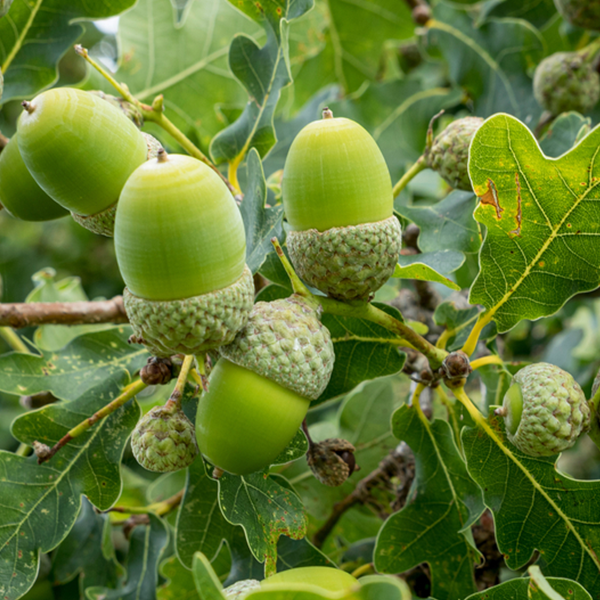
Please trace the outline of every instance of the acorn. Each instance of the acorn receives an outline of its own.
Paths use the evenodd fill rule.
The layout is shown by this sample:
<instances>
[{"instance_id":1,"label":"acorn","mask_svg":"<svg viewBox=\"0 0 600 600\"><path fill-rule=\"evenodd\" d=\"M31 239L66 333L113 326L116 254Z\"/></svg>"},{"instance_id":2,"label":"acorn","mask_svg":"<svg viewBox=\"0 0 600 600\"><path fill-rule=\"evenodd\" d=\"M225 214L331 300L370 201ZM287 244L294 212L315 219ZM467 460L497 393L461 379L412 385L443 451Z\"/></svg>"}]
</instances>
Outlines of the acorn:
<instances>
[{"instance_id":1,"label":"acorn","mask_svg":"<svg viewBox=\"0 0 600 600\"><path fill-rule=\"evenodd\" d=\"M328 383L334 366L334 353L330 333L320 321L320 307L315 301L296 295L286 299L256 303L247 325L239 332L232 344L220 348L221 356L210 376L208 392L203 395L198 407L196 422L196 432L199 448L204 457L219 470L238 475L245 475L268 467L291 441L304 419L312 399L319 398Z\"/></svg>"},{"instance_id":2,"label":"acorn","mask_svg":"<svg viewBox=\"0 0 600 600\"><path fill-rule=\"evenodd\" d=\"M30 102L23 102L24 110L18 121L19 147L25 164L38 185L56 202L73 213L87 218L84 222L99 221L95 229L106 232L114 214L114 206L125 183L133 171L147 159L148 149L144 138L135 125L120 110L96 95L72 88L54 88L41 93Z\"/></svg>"},{"instance_id":3,"label":"acorn","mask_svg":"<svg viewBox=\"0 0 600 600\"><path fill-rule=\"evenodd\" d=\"M513 382L504 397L503 406L495 411L497 415L504 417L507 437L519 450L531 456L551 456L572 447L579 436L590 427L590 409L581 388L570 374L556 366L546 363L538 363L524 367L514 376Z\"/></svg>"},{"instance_id":4,"label":"acorn","mask_svg":"<svg viewBox=\"0 0 600 600\"><path fill-rule=\"evenodd\" d=\"M36 182L28 170L20 154L17 133L11 139L0 155L0 204L15 218L26 221L48 221L67 216L69 212L49 197Z\"/></svg>"},{"instance_id":5,"label":"acorn","mask_svg":"<svg viewBox=\"0 0 600 600\"><path fill-rule=\"evenodd\" d=\"M182 155L168 155L161 149L157 158L144 163L134 171L123 188L117 207L115 223L115 245L117 261L126 286L123 296L125 308L133 329L130 341L143 344L154 356L167 357L178 353L195 355L231 342L248 319L253 305L254 288L252 275L245 263L246 244L243 221L235 201L219 176L210 168L195 158Z\"/></svg>"},{"instance_id":6,"label":"acorn","mask_svg":"<svg viewBox=\"0 0 600 600\"><path fill-rule=\"evenodd\" d=\"M595 43L577 52L557 52L546 58L539 64L534 73L533 89L536 100L542 107L554 116L570 111L586 113L593 109L600 97L600 76L596 69L595 60L599 45Z\"/></svg>"},{"instance_id":7,"label":"acorn","mask_svg":"<svg viewBox=\"0 0 600 600\"><path fill-rule=\"evenodd\" d=\"M401 227L393 212L392 184L385 160L375 141L365 129L350 119L334 117L329 109L324 109L322 120L315 121L303 128L293 141L286 159L282 183L283 201L286 218L291 229L287 236L287 245L293 265L307 283L334 298L346 301L367 301L392 276L401 248Z\"/></svg>"}]
</instances>

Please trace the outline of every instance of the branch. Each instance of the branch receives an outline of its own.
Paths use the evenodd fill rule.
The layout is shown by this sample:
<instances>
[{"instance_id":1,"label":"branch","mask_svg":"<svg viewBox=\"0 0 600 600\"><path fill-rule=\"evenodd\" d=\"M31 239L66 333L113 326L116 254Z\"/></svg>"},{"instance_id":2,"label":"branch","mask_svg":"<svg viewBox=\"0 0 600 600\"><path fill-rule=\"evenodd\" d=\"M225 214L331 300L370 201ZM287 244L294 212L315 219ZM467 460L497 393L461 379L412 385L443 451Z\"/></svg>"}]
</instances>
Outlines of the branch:
<instances>
[{"instance_id":1,"label":"branch","mask_svg":"<svg viewBox=\"0 0 600 600\"><path fill-rule=\"evenodd\" d=\"M51 303L12 303L0 304L0 326L9 326L15 329L36 325L52 324L71 325L107 323L128 323L121 295L110 300L85 302Z\"/></svg>"}]
</instances>

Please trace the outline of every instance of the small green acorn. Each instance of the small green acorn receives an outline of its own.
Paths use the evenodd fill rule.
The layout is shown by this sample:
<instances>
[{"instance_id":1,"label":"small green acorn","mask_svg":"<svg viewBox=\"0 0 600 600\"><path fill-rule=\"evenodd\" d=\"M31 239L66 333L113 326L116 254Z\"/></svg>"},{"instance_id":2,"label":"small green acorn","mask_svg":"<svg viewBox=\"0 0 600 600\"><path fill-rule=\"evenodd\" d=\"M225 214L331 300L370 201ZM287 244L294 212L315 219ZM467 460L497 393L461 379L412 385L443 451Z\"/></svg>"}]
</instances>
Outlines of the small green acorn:
<instances>
[{"instance_id":1,"label":"small green acorn","mask_svg":"<svg viewBox=\"0 0 600 600\"><path fill-rule=\"evenodd\" d=\"M579 436L590 427L590 409L586 401L583 391L571 375L558 367L547 363L537 363L525 367L514 376L513 383L505 395L502 407L496 410L496 414L504 417L507 437L519 450L531 456L551 456L572 447Z\"/></svg>"},{"instance_id":2,"label":"small green acorn","mask_svg":"<svg viewBox=\"0 0 600 600\"><path fill-rule=\"evenodd\" d=\"M585 113L589 112L597 103L600 96L600 77L595 67L595 60L598 45L595 43L577 52L558 52L544 59L537 67L534 76L533 89L536 100L542 107L554 116L570 111Z\"/></svg>"},{"instance_id":3,"label":"small green acorn","mask_svg":"<svg viewBox=\"0 0 600 600\"><path fill-rule=\"evenodd\" d=\"M179 470L190 465L198 454L198 449L193 425L174 401L170 400L165 405L152 408L137 424L132 434L131 445L134 456L138 463L147 470L163 473Z\"/></svg>"},{"instance_id":4,"label":"small green acorn","mask_svg":"<svg viewBox=\"0 0 600 600\"><path fill-rule=\"evenodd\" d=\"M481 117L464 117L453 122L434 138L432 140L432 129L433 119L429 128L428 137L429 141L424 156L427 166L438 173L452 188L460 190L473 191L468 171L469 146L473 137L483 122Z\"/></svg>"},{"instance_id":5,"label":"small green acorn","mask_svg":"<svg viewBox=\"0 0 600 600\"><path fill-rule=\"evenodd\" d=\"M96 228L102 230L106 229L106 222L114 213L114 206L125 183L132 172L147 159L148 149L144 138L135 125L118 109L98 96L78 89L66 88L54 88L41 93L29 102L23 102L24 110L18 121L19 147L26 166L37 183L53 200L76 215L88 217L109 211L110 215L98 217L99 223Z\"/></svg>"},{"instance_id":6,"label":"small green acorn","mask_svg":"<svg viewBox=\"0 0 600 600\"><path fill-rule=\"evenodd\" d=\"M401 247L401 231L399 222L393 214L393 201L391 179L383 156L376 143L367 131L354 121L344 118L334 118L330 110L325 108L322 120L315 121L303 128L293 141L285 163L282 184L283 201L286 218L291 229L287 237L287 245L292 262L299 274L307 283L335 299L366 301L392 276Z\"/></svg>"},{"instance_id":7,"label":"small green acorn","mask_svg":"<svg viewBox=\"0 0 600 600\"><path fill-rule=\"evenodd\" d=\"M239 581L223 590L223 594L227 600L243 600L252 592L261 589L260 581L252 579L248 579Z\"/></svg>"},{"instance_id":8,"label":"small green acorn","mask_svg":"<svg viewBox=\"0 0 600 600\"><path fill-rule=\"evenodd\" d=\"M554 0L557 9L564 19L573 25L584 29L600 31L600 0Z\"/></svg>"},{"instance_id":9,"label":"small green acorn","mask_svg":"<svg viewBox=\"0 0 600 600\"><path fill-rule=\"evenodd\" d=\"M160 149L158 157L143 164L131 175L124 187L117 205L115 224L115 246L117 261L126 286L124 293L125 308L133 329L132 342L144 344L154 356L167 357L178 353L195 355L231 342L248 319L253 305L254 287L252 275L245 263L246 244L244 226L238 207L226 186L213 170L195 158L181 155L168 155Z\"/></svg>"},{"instance_id":10,"label":"small green acorn","mask_svg":"<svg viewBox=\"0 0 600 600\"><path fill-rule=\"evenodd\" d=\"M48 221L67 216L69 212L49 197L40 187L29 172L20 154L18 143L18 134L15 134L0 154L0 204L15 218L27 221Z\"/></svg>"},{"instance_id":11,"label":"small green acorn","mask_svg":"<svg viewBox=\"0 0 600 600\"><path fill-rule=\"evenodd\" d=\"M210 376L208 392L203 395L197 411L196 433L200 450L207 460L220 470L239 475L249 474L269 466L285 448L296 434L309 408L310 400L318 398L328 384L334 366L334 352L329 330L319 322L319 306L309 299L294 295L288 299L256 303L247 325L239 332L232 344L220 348L222 358L218 361Z\"/></svg>"}]
</instances>

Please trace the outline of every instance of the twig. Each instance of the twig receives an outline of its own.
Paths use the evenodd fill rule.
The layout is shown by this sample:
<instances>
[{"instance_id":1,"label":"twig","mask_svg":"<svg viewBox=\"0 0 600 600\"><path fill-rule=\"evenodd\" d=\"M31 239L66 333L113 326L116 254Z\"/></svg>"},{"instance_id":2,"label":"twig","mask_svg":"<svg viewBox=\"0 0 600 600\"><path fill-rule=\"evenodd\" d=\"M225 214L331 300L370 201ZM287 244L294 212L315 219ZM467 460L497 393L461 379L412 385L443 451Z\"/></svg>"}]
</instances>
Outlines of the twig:
<instances>
[{"instance_id":1,"label":"twig","mask_svg":"<svg viewBox=\"0 0 600 600\"><path fill-rule=\"evenodd\" d=\"M194 362L194 355L186 355L183 362L175 387L167 403L174 403L180 410L181 406L181 400L185 386Z\"/></svg>"},{"instance_id":2,"label":"twig","mask_svg":"<svg viewBox=\"0 0 600 600\"><path fill-rule=\"evenodd\" d=\"M115 506L104 512L114 512L130 514L147 514L151 512L159 516L167 514L170 512L180 504L185 490L181 490L181 491L169 498L163 501L156 502L147 506L139 507Z\"/></svg>"},{"instance_id":3,"label":"twig","mask_svg":"<svg viewBox=\"0 0 600 600\"><path fill-rule=\"evenodd\" d=\"M20 353L29 354L31 353L29 349L17 334L9 327L0 327L0 336L9 346L12 350ZM0 312L2 306L0 303Z\"/></svg>"},{"instance_id":4,"label":"twig","mask_svg":"<svg viewBox=\"0 0 600 600\"><path fill-rule=\"evenodd\" d=\"M71 325L109 323L127 323L128 321L121 296L117 296L109 300L84 302L46 303L14 303L0 304L0 327L8 326L16 329L35 325L54 324Z\"/></svg>"},{"instance_id":5,"label":"twig","mask_svg":"<svg viewBox=\"0 0 600 600\"><path fill-rule=\"evenodd\" d=\"M332 507L332 513L325 523L313 536L313 543L317 548L321 548L326 539L345 512L357 504L363 504L367 502L373 489L377 486L388 481L399 473L408 464L408 456L412 457L412 452L409 456L401 443L385 457L376 469L359 482L354 491ZM414 476L414 472L410 468L410 475L405 473L406 481ZM405 480L403 488L407 488Z\"/></svg>"},{"instance_id":6,"label":"twig","mask_svg":"<svg viewBox=\"0 0 600 600\"><path fill-rule=\"evenodd\" d=\"M141 380L137 380L124 388L122 394L91 416L80 423L72 429L52 447L38 456L38 464L48 461L64 446L72 440L82 434L94 425L98 421L111 414L127 402L137 394L147 387Z\"/></svg>"},{"instance_id":7,"label":"twig","mask_svg":"<svg viewBox=\"0 0 600 600\"><path fill-rule=\"evenodd\" d=\"M481 367L492 364L503 366L504 362L499 356L493 354L487 356L481 357L472 361L471 364L472 369L475 370Z\"/></svg>"},{"instance_id":8,"label":"twig","mask_svg":"<svg viewBox=\"0 0 600 600\"><path fill-rule=\"evenodd\" d=\"M427 168L428 168L423 156L421 156L409 169L393 187L393 198L397 197L401 192L416 175Z\"/></svg>"}]
</instances>

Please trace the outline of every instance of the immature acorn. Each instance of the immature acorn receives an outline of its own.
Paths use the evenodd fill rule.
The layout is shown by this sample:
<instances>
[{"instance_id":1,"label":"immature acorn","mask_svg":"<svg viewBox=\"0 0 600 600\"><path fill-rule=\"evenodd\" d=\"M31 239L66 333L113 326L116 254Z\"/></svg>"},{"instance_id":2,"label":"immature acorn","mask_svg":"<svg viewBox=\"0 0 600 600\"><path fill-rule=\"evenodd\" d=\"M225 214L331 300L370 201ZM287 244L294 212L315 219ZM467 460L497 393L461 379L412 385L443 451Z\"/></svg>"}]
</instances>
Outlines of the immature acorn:
<instances>
[{"instance_id":1,"label":"immature acorn","mask_svg":"<svg viewBox=\"0 0 600 600\"><path fill-rule=\"evenodd\" d=\"M133 432L131 440L132 451L138 463L147 470L164 473L178 470L189 466L198 454L198 450L193 425L175 402L169 400L165 405L152 408L137 424Z\"/></svg>"},{"instance_id":2,"label":"immature acorn","mask_svg":"<svg viewBox=\"0 0 600 600\"><path fill-rule=\"evenodd\" d=\"M126 286L123 296L126 311L133 328L132 342L144 344L154 356L167 357L177 353L195 355L231 342L249 318L253 303L254 287L252 275L245 263L246 244L244 226L238 207L226 186L213 170L195 158L181 155L168 155L162 149L157 158L144 163L132 174L123 188L117 208L115 223L115 245L117 261Z\"/></svg>"},{"instance_id":3,"label":"immature acorn","mask_svg":"<svg viewBox=\"0 0 600 600\"><path fill-rule=\"evenodd\" d=\"M595 60L599 46L595 43L577 52L558 52L544 59L535 70L533 86L534 96L539 104L553 115L558 115L564 112L571 111L587 113L596 105L600 97L600 78L595 66Z\"/></svg>"},{"instance_id":4,"label":"immature acorn","mask_svg":"<svg viewBox=\"0 0 600 600\"><path fill-rule=\"evenodd\" d=\"M311 400L319 397L329 382L334 363L333 345L328 329L319 322L319 306L309 299L294 295L287 299L257 303L245 328L240 331L232 344L220 348L222 358L218 361L210 376L208 392L203 395L198 407L196 422L196 433L200 450L207 460L220 470L239 475L249 474L269 466L286 447L295 435L305 416Z\"/></svg>"},{"instance_id":5,"label":"immature acorn","mask_svg":"<svg viewBox=\"0 0 600 600\"><path fill-rule=\"evenodd\" d=\"M294 267L307 283L334 298L349 301L368 301L393 273L401 247L401 231L399 222L393 214L393 201L391 179L383 156L376 143L367 131L354 121L344 118L334 118L330 110L325 108L322 120L315 121L303 128L293 141L286 159L282 183L283 201L286 217L291 229L287 237L287 245Z\"/></svg>"},{"instance_id":6,"label":"immature acorn","mask_svg":"<svg viewBox=\"0 0 600 600\"><path fill-rule=\"evenodd\" d=\"M428 138L430 140L424 154L425 160L428 167L435 171L452 187L459 190L472 191L472 187L468 171L468 153L470 144L474 135L483 122L481 117L464 117L453 122L434 138L432 140L432 122L429 127Z\"/></svg>"},{"instance_id":7,"label":"immature acorn","mask_svg":"<svg viewBox=\"0 0 600 600\"><path fill-rule=\"evenodd\" d=\"M68 211L58 204L43 191L33 178L26 166L20 154L18 143L18 134L15 134L0 154L0 204L15 218L27 221L49 221L69 215Z\"/></svg>"},{"instance_id":8,"label":"immature acorn","mask_svg":"<svg viewBox=\"0 0 600 600\"><path fill-rule=\"evenodd\" d=\"M309 467L317 479L325 485L332 487L336 487L341 485L358 469L354 453L356 449L349 441L339 438L329 438L317 443L309 443L309 449L307 453L307 460Z\"/></svg>"},{"instance_id":9,"label":"immature acorn","mask_svg":"<svg viewBox=\"0 0 600 600\"><path fill-rule=\"evenodd\" d=\"M590 427L590 410L583 392L571 375L558 367L547 363L537 363L525 367L514 376L512 385L504 396L503 406L496 410L496 414L504 417L508 439L521 451L531 456L551 456L567 449L574 445L578 437Z\"/></svg>"},{"instance_id":10,"label":"immature acorn","mask_svg":"<svg viewBox=\"0 0 600 600\"><path fill-rule=\"evenodd\" d=\"M99 97L81 90L69 88L54 88L41 93L30 102L22 103L25 109L18 121L19 148L26 166L40 187L56 202L76 215L87 218L78 222L91 223L95 230L105 232L114 215L114 207L121 191L130 174L147 159L148 149L145 139L138 129L121 111Z\"/></svg>"},{"instance_id":11,"label":"immature acorn","mask_svg":"<svg viewBox=\"0 0 600 600\"><path fill-rule=\"evenodd\" d=\"M600 0L554 0L557 9L564 19L573 25L581 28L600 31Z\"/></svg>"}]
</instances>

